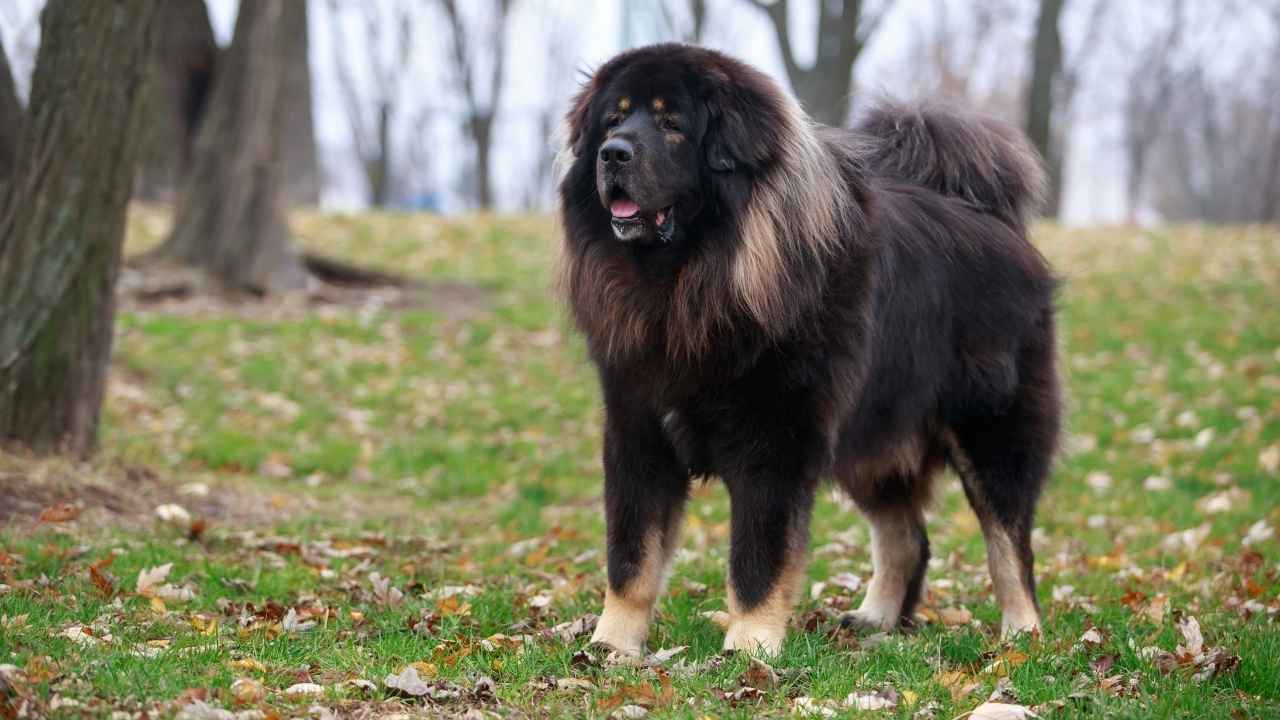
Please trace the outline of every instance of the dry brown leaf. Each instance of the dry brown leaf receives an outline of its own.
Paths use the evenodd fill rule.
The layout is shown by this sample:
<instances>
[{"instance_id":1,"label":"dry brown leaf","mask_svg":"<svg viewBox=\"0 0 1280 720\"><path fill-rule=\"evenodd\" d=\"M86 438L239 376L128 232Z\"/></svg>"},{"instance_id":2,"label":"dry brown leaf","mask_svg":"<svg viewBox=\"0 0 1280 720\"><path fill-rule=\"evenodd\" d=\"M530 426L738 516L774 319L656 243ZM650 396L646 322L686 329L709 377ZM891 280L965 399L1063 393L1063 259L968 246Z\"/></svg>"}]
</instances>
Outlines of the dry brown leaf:
<instances>
[{"instance_id":1,"label":"dry brown leaf","mask_svg":"<svg viewBox=\"0 0 1280 720\"><path fill-rule=\"evenodd\" d=\"M746 687L751 687L763 691L772 690L778 687L779 677L772 667L758 659L752 658L748 668L738 679L739 685Z\"/></svg>"},{"instance_id":2,"label":"dry brown leaf","mask_svg":"<svg viewBox=\"0 0 1280 720\"><path fill-rule=\"evenodd\" d=\"M966 608L960 607L947 607L939 610L938 615L943 624L950 626L956 626L967 625L974 619L971 611Z\"/></svg>"},{"instance_id":3,"label":"dry brown leaf","mask_svg":"<svg viewBox=\"0 0 1280 720\"><path fill-rule=\"evenodd\" d=\"M265 686L259 681L249 678L238 678L232 684L230 688L233 699L239 705L250 705L257 704L265 700L267 693Z\"/></svg>"},{"instance_id":4,"label":"dry brown leaf","mask_svg":"<svg viewBox=\"0 0 1280 720\"><path fill-rule=\"evenodd\" d=\"M38 523L60 523L73 521L77 519L81 513L82 509L71 502L66 502L44 508L40 513L38 519Z\"/></svg>"}]
</instances>

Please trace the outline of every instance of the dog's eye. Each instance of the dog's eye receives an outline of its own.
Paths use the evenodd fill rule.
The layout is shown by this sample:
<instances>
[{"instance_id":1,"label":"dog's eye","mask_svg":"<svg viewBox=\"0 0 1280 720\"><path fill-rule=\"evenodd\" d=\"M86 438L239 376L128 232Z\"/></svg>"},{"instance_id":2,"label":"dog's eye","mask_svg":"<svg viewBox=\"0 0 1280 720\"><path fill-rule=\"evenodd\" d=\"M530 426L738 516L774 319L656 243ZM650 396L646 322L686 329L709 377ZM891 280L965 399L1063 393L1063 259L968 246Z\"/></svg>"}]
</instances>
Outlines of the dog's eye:
<instances>
[{"instance_id":1,"label":"dog's eye","mask_svg":"<svg viewBox=\"0 0 1280 720\"><path fill-rule=\"evenodd\" d=\"M617 127L621 124L621 119L619 115L611 114L605 117L605 125L607 129L613 129Z\"/></svg>"},{"instance_id":2,"label":"dog's eye","mask_svg":"<svg viewBox=\"0 0 1280 720\"><path fill-rule=\"evenodd\" d=\"M679 127L675 120L669 117L663 117L660 121L660 128L665 131L675 132L679 131Z\"/></svg>"}]
</instances>

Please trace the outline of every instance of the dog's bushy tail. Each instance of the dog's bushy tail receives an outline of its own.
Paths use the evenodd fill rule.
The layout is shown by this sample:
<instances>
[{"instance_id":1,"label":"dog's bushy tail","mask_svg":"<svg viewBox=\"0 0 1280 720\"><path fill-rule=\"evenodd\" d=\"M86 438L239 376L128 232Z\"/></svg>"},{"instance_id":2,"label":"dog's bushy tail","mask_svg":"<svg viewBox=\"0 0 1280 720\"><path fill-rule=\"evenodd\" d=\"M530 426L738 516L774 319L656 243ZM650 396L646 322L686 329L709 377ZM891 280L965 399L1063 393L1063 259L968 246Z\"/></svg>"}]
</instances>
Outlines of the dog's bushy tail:
<instances>
[{"instance_id":1,"label":"dog's bushy tail","mask_svg":"<svg viewBox=\"0 0 1280 720\"><path fill-rule=\"evenodd\" d=\"M997 119L934 105L911 106L885 102L878 104L867 113L857 127L870 144L868 163L875 172L961 198L980 209L1022 228L1040 208L1047 189L1046 176L1038 154L1019 130Z\"/></svg>"}]
</instances>

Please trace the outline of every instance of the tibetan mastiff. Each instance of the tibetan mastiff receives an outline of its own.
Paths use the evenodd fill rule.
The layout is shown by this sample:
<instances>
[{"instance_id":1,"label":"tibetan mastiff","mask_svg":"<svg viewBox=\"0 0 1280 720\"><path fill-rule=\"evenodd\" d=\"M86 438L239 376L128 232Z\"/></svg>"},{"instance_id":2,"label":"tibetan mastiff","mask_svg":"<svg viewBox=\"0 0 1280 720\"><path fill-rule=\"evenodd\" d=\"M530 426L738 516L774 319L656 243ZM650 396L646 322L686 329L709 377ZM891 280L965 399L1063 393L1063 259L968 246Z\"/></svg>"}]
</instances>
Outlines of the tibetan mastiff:
<instances>
[{"instance_id":1,"label":"tibetan mastiff","mask_svg":"<svg viewBox=\"0 0 1280 720\"><path fill-rule=\"evenodd\" d=\"M1039 630L1031 541L1034 510L1059 435L1060 393L1055 364L1054 275L1028 237L1028 224L1044 188L1038 157L1018 132L994 120L935 107L876 106L852 130L818 126L772 79L742 62L708 49L667 43L626 52L602 65L576 95L567 116L560 195L563 232L559 285L598 371L606 412L603 446L608 585L594 640L623 653L643 652L651 614L678 543L683 507L694 478L719 477L732 498L725 649L778 653L805 567L809 516L822 477L834 477L870 523L874 574L860 607L845 617L845 624L886 630L909 620L920 597L929 553L924 514L932 480L944 466L954 469L981 524L1004 634Z\"/></svg>"}]
</instances>

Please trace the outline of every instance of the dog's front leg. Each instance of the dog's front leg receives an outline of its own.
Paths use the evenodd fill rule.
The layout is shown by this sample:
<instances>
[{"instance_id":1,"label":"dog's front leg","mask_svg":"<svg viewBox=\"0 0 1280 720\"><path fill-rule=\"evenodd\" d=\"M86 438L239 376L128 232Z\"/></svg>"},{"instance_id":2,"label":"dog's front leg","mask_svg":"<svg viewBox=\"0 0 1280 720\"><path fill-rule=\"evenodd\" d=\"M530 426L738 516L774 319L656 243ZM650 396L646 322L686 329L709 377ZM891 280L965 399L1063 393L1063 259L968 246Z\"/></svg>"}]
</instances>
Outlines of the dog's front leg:
<instances>
[{"instance_id":1,"label":"dog's front leg","mask_svg":"<svg viewBox=\"0 0 1280 720\"><path fill-rule=\"evenodd\" d=\"M662 590L678 542L684 504L690 484L689 472L682 468L656 416L606 389L607 409L604 448L608 578L604 610L591 640L628 655L642 655L653 609Z\"/></svg>"},{"instance_id":2,"label":"dog's front leg","mask_svg":"<svg viewBox=\"0 0 1280 720\"><path fill-rule=\"evenodd\" d=\"M729 625L723 648L757 654L775 655L780 652L794 607L799 586L804 576L809 518L814 500L816 479L806 478L799 468L776 467L752 473L734 474L725 478L731 494L731 544L728 586Z\"/></svg>"}]
</instances>

